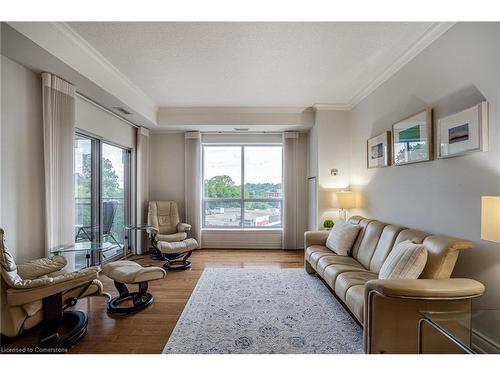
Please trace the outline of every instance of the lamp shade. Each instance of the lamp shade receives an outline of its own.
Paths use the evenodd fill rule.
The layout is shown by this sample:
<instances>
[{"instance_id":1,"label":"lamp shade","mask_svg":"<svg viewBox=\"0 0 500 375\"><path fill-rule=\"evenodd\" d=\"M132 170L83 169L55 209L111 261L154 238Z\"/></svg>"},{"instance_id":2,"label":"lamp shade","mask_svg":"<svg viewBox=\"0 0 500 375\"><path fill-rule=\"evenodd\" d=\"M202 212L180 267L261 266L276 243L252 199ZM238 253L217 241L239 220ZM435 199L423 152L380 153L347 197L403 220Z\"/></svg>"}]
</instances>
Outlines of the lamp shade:
<instances>
[{"instance_id":1,"label":"lamp shade","mask_svg":"<svg viewBox=\"0 0 500 375\"><path fill-rule=\"evenodd\" d=\"M500 196L483 196L481 200L481 239L495 242L500 243Z\"/></svg>"},{"instance_id":2,"label":"lamp shade","mask_svg":"<svg viewBox=\"0 0 500 375\"><path fill-rule=\"evenodd\" d=\"M336 193L338 205L338 207L342 209L346 209L355 208L356 204L355 193L351 191L342 191Z\"/></svg>"}]
</instances>

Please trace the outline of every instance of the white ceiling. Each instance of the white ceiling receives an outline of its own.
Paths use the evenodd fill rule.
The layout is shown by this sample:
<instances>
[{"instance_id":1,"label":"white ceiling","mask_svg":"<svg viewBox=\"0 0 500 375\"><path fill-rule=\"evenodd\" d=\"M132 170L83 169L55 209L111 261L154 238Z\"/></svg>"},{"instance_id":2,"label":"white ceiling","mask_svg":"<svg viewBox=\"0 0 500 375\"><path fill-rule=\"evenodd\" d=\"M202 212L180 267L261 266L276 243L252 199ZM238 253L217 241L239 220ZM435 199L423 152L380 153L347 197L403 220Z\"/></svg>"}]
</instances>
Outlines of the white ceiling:
<instances>
[{"instance_id":1,"label":"white ceiling","mask_svg":"<svg viewBox=\"0 0 500 375\"><path fill-rule=\"evenodd\" d=\"M416 23L230 23L177 23L169 22L149 23L127 22L73 22L67 24L125 75L159 106L166 107L203 106L286 106L307 107L317 103L326 103L346 106L388 71L395 62L422 39L437 24L420 22Z\"/></svg>"}]
</instances>

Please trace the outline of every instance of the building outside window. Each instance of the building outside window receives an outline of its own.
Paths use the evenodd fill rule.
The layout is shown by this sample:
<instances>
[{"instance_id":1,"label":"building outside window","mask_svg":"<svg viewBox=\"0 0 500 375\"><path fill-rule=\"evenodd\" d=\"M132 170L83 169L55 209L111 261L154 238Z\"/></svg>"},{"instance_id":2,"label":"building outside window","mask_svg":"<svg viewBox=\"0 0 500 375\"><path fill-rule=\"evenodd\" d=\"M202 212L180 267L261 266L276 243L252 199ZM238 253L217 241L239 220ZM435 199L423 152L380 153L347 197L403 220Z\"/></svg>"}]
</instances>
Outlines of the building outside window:
<instances>
[{"instance_id":1,"label":"building outside window","mask_svg":"<svg viewBox=\"0 0 500 375\"><path fill-rule=\"evenodd\" d=\"M203 145L203 228L251 228L282 227L283 190L282 185L282 145Z\"/></svg>"}]
</instances>

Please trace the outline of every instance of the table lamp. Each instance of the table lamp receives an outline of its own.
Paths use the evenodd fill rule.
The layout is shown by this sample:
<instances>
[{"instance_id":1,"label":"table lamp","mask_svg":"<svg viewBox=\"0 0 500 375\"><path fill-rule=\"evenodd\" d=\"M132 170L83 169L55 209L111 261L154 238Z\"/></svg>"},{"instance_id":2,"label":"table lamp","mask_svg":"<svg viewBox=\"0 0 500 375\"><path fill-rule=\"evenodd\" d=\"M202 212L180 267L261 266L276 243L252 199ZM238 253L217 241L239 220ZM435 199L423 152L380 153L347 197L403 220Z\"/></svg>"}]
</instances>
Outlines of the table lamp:
<instances>
[{"instance_id":1,"label":"table lamp","mask_svg":"<svg viewBox=\"0 0 500 375\"><path fill-rule=\"evenodd\" d=\"M341 192L336 192L338 207L340 210L340 218L345 221L347 219L347 215L346 210L357 207L356 206L356 200L355 193L351 191L339 191Z\"/></svg>"},{"instance_id":2,"label":"table lamp","mask_svg":"<svg viewBox=\"0 0 500 375\"><path fill-rule=\"evenodd\" d=\"M500 196L483 196L481 199L481 239L494 242L500 243Z\"/></svg>"}]
</instances>

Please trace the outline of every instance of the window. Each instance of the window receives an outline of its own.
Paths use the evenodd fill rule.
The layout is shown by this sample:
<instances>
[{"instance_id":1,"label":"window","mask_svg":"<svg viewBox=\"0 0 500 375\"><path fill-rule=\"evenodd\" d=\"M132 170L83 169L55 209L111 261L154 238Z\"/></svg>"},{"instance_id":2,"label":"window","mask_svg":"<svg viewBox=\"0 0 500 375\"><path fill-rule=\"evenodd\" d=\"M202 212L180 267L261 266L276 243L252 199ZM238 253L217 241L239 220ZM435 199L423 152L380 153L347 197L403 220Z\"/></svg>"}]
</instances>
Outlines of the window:
<instances>
[{"instance_id":1,"label":"window","mask_svg":"<svg viewBox=\"0 0 500 375\"><path fill-rule=\"evenodd\" d=\"M124 226L130 222L130 151L95 138L77 132L75 136L74 153L75 222L75 242L108 242L113 246L102 254L106 262L124 256ZM86 264L85 253L76 253L76 268L83 268ZM98 262L96 257L92 263Z\"/></svg>"},{"instance_id":2,"label":"window","mask_svg":"<svg viewBox=\"0 0 500 375\"><path fill-rule=\"evenodd\" d=\"M230 145L226 146L212 145L203 145L203 227L208 228L251 228L282 227L282 209L283 205L282 184L282 145Z\"/></svg>"}]
</instances>

